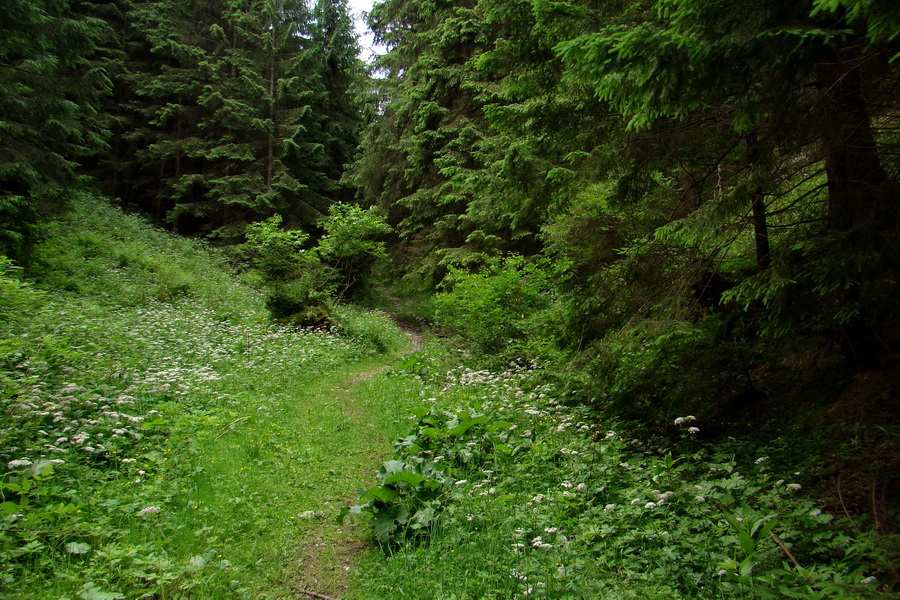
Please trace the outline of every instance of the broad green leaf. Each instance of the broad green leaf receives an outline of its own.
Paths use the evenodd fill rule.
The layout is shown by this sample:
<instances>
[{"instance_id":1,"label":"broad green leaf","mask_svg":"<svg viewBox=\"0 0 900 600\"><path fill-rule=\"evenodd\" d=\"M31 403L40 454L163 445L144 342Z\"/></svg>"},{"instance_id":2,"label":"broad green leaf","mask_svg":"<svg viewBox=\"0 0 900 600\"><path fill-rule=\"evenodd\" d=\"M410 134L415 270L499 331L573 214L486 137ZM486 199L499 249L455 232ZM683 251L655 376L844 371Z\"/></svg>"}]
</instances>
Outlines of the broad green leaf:
<instances>
[{"instance_id":1,"label":"broad green leaf","mask_svg":"<svg viewBox=\"0 0 900 600\"><path fill-rule=\"evenodd\" d=\"M64 548L66 552L70 554L74 554L78 555L83 554L90 552L91 548L89 544L81 542L71 542L65 544Z\"/></svg>"},{"instance_id":2,"label":"broad green leaf","mask_svg":"<svg viewBox=\"0 0 900 600\"><path fill-rule=\"evenodd\" d=\"M413 487L417 486L427 479L425 476L408 471L402 471L394 474L384 480L384 484L406 483Z\"/></svg>"},{"instance_id":3,"label":"broad green leaf","mask_svg":"<svg viewBox=\"0 0 900 600\"><path fill-rule=\"evenodd\" d=\"M390 503L398 497L398 492L392 489L381 486L373 486L360 495L360 501L365 501L371 499L375 499L385 503Z\"/></svg>"}]
</instances>

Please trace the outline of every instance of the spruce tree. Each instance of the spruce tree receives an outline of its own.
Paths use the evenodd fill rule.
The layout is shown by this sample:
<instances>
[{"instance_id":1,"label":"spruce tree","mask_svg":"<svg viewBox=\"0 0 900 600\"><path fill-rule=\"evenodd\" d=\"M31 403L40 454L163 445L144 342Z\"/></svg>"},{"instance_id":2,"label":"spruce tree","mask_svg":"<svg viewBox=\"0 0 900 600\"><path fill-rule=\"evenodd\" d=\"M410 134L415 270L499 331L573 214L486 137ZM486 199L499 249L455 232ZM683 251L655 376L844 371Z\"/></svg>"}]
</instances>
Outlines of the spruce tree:
<instances>
[{"instance_id":1,"label":"spruce tree","mask_svg":"<svg viewBox=\"0 0 900 600\"><path fill-rule=\"evenodd\" d=\"M339 182L345 170L354 158L358 144L363 120L363 108L359 99L366 75L363 64L359 58L360 49L346 0L317 0L314 11L314 47L320 61L321 80L324 88L323 102L315 109L322 117L322 128L324 136L325 172L330 179ZM350 201L354 191L345 184L337 184L333 194L337 201Z\"/></svg>"},{"instance_id":2,"label":"spruce tree","mask_svg":"<svg viewBox=\"0 0 900 600\"><path fill-rule=\"evenodd\" d=\"M136 147L134 170L142 182L140 203L184 233L205 233L227 240L239 239L246 224L280 213L291 226L312 226L327 211L338 174L326 168L324 114L319 109L326 96L319 57L315 49L312 13L301 0L216 0L185 2L162 0L135 4L129 15L149 51L129 64L123 79L132 88L139 117L132 131L122 136Z\"/></svg>"},{"instance_id":3,"label":"spruce tree","mask_svg":"<svg viewBox=\"0 0 900 600\"><path fill-rule=\"evenodd\" d=\"M42 211L61 209L66 198L81 184L75 161L80 157L94 153L104 146L106 133L96 118L100 98L109 91L109 81L104 70L90 62L103 30L102 22L74 11L67 1L33 0L9 0L0 4L0 251L21 260L27 259L27 251L36 234L36 227Z\"/></svg>"}]
</instances>

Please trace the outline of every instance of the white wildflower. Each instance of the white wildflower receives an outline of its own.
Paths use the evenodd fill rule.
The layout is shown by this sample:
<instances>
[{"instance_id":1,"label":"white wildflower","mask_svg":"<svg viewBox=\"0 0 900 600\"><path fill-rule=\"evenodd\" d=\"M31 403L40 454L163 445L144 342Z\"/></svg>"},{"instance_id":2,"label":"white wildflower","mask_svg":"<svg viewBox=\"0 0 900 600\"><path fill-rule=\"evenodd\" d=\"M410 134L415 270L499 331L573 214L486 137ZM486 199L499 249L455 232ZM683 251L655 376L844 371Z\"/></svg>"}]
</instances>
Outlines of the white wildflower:
<instances>
[{"instance_id":1,"label":"white wildflower","mask_svg":"<svg viewBox=\"0 0 900 600\"><path fill-rule=\"evenodd\" d=\"M157 506L149 506L144 508L139 512L140 516L144 517L160 512L161 508Z\"/></svg>"},{"instance_id":2,"label":"white wildflower","mask_svg":"<svg viewBox=\"0 0 900 600\"><path fill-rule=\"evenodd\" d=\"M11 461L7 463L7 468L10 469L32 465L32 461L25 459L17 459Z\"/></svg>"}]
</instances>

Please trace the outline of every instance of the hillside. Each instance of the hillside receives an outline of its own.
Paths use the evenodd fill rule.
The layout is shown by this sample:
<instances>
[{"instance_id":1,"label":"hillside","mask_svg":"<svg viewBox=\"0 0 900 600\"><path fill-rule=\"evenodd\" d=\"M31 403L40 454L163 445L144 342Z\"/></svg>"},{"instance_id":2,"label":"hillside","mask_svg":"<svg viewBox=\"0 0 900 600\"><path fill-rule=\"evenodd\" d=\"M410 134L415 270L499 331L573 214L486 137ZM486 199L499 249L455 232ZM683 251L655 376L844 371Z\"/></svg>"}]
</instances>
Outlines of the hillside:
<instances>
[{"instance_id":1,"label":"hillside","mask_svg":"<svg viewBox=\"0 0 900 600\"><path fill-rule=\"evenodd\" d=\"M275 581L293 574L283 566L307 547L306 532L320 530L323 519L335 515L369 479L374 460L387 451L394 426L381 418L380 404L397 399L384 396L359 409L330 390L371 370L407 344L403 336L385 317L344 308L335 311L342 330L320 331L289 329L271 324L260 293L240 282L222 255L203 244L170 235L95 198L77 198L70 213L52 224L35 253L34 281L21 280L21 272L5 262L0 284L2 347L2 517L0 560L4 598L201 598L270 597L280 586Z\"/></svg>"}]
</instances>

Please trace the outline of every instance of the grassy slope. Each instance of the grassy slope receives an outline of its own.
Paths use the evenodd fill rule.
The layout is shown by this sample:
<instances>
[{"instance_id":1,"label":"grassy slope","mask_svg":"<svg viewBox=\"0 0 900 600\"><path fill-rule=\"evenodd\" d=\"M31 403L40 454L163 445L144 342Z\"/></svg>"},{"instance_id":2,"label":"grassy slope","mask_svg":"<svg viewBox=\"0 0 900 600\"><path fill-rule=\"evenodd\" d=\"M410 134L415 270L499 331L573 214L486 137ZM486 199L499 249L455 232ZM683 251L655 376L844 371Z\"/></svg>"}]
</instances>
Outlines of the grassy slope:
<instances>
[{"instance_id":1,"label":"grassy slope","mask_svg":"<svg viewBox=\"0 0 900 600\"><path fill-rule=\"evenodd\" d=\"M390 422L378 420L405 390L393 389L354 405L346 384L385 362L370 342L398 351L406 342L386 318L345 309L339 313L352 336L321 332L296 332L269 326L258 294L229 274L222 258L206 247L157 231L135 218L87 198L76 201L74 213L55 224L39 251L38 288L21 284L7 274L0 285L0 375L2 382L3 528L0 532L1 598L282 598L285 588L277 580L304 581L301 563L313 538L334 544L353 535L334 526L332 517L370 477L371 470L393 435Z\"/></svg>"}]
</instances>

